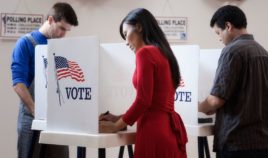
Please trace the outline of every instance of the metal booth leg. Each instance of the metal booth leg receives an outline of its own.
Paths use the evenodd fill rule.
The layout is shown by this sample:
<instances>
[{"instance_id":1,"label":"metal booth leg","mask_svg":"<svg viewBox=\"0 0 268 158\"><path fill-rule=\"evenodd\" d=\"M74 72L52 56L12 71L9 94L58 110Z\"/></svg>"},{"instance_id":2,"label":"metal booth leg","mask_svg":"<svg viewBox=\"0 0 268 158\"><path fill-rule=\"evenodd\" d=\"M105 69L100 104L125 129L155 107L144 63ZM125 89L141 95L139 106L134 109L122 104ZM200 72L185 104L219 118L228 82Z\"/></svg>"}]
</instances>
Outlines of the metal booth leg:
<instances>
[{"instance_id":1,"label":"metal booth leg","mask_svg":"<svg viewBox=\"0 0 268 158\"><path fill-rule=\"evenodd\" d=\"M199 158L203 158L207 157L205 158L210 158L210 155L209 150L207 137L198 137L198 156Z\"/></svg>"},{"instance_id":2,"label":"metal booth leg","mask_svg":"<svg viewBox=\"0 0 268 158\"><path fill-rule=\"evenodd\" d=\"M106 152L105 148L99 148L98 151L99 158L105 158L106 156Z\"/></svg>"},{"instance_id":3,"label":"metal booth leg","mask_svg":"<svg viewBox=\"0 0 268 158\"><path fill-rule=\"evenodd\" d=\"M77 147L77 158L86 158L86 147Z\"/></svg>"},{"instance_id":4,"label":"metal booth leg","mask_svg":"<svg viewBox=\"0 0 268 158\"><path fill-rule=\"evenodd\" d=\"M133 158L134 153L133 150L132 145L127 145L129 158ZM117 158L123 158L124 150L125 146L120 146L119 155L119 157Z\"/></svg>"}]
</instances>

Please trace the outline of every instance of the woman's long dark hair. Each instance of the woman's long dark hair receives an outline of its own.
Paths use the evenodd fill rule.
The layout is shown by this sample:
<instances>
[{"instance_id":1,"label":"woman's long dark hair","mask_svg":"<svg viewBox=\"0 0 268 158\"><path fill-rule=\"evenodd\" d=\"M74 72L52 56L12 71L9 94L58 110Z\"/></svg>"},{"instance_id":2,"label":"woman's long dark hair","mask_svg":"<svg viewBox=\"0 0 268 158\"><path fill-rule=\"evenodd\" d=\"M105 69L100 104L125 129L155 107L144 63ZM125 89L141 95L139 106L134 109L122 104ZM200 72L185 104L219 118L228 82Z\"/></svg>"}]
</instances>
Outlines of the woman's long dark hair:
<instances>
[{"instance_id":1,"label":"woman's long dark hair","mask_svg":"<svg viewBox=\"0 0 268 158\"><path fill-rule=\"evenodd\" d=\"M129 24L134 26L137 24L141 25L142 29L142 33L143 39L146 45L153 45L157 47L161 50L161 52L168 60L170 66L173 82L174 88L176 89L179 85L179 84L181 77L179 68L178 63L163 32L159 26L154 16L147 10L143 8L139 8L131 11L122 21L120 25L120 33L122 38L125 39L125 37L123 31L123 25L124 23Z\"/></svg>"}]
</instances>

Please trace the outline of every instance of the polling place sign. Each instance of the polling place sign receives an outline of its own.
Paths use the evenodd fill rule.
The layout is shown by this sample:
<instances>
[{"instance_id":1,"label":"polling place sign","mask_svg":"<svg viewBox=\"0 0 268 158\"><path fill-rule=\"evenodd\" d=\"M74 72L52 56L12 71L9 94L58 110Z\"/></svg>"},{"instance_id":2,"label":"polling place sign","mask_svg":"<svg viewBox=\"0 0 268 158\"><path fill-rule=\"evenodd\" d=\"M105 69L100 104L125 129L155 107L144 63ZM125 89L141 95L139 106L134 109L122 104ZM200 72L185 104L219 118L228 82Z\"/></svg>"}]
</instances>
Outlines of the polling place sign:
<instances>
[{"instance_id":1,"label":"polling place sign","mask_svg":"<svg viewBox=\"0 0 268 158\"><path fill-rule=\"evenodd\" d=\"M158 24L161 28L169 42L179 42L186 41L187 39L187 18L185 17L156 17Z\"/></svg>"},{"instance_id":2,"label":"polling place sign","mask_svg":"<svg viewBox=\"0 0 268 158\"><path fill-rule=\"evenodd\" d=\"M33 30L38 28L42 25L43 21L43 15L39 14L26 14L8 13L1 13L1 37L12 38L17 38Z\"/></svg>"}]
</instances>

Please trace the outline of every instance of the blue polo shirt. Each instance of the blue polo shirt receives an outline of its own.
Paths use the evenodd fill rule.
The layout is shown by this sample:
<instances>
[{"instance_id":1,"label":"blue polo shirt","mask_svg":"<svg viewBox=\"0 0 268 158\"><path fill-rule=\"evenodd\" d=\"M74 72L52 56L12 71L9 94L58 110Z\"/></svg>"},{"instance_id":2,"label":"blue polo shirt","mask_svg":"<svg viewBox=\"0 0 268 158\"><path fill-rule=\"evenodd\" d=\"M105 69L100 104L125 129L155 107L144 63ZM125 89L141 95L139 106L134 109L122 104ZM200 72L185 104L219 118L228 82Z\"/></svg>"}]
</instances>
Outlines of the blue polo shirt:
<instances>
[{"instance_id":1,"label":"blue polo shirt","mask_svg":"<svg viewBox=\"0 0 268 158\"><path fill-rule=\"evenodd\" d=\"M34 78L35 66L35 49L31 41L26 38L28 37L22 36L16 43L15 47L13 51L11 68L12 74L12 76L13 86L17 84L18 83L23 83L28 87L30 86ZM30 32L31 35L35 40L38 44L47 44L47 38L37 30Z\"/></svg>"}]
</instances>

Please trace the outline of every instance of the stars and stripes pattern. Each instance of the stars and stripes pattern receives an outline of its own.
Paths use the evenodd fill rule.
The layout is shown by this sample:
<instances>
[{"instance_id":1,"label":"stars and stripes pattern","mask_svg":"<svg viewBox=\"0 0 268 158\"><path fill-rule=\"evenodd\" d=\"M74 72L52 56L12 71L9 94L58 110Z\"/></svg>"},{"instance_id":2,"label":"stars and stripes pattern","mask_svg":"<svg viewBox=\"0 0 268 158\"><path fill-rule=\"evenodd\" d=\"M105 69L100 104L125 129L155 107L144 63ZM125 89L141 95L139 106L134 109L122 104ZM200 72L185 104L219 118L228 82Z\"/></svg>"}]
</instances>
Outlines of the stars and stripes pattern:
<instances>
[{"instance_id":1,"label":"stars and stripes pattern","mask_svg":"<svg viewBox=\"0 0 268 158\"><path fill-rule=\"evenodd\" d=\"M73 79L79 82L83 82L85 81L83 72L82 70L76 62L67 60L65 57L59 56L55 56L55 59L57 78L59 80L63 78L71 77L71 79Z\"/></svg>"}]
</instances>

